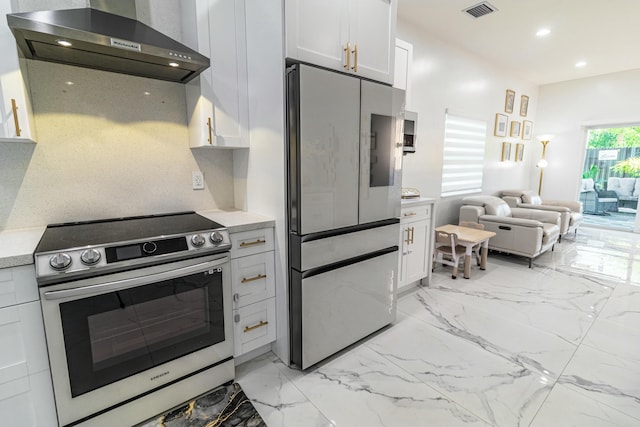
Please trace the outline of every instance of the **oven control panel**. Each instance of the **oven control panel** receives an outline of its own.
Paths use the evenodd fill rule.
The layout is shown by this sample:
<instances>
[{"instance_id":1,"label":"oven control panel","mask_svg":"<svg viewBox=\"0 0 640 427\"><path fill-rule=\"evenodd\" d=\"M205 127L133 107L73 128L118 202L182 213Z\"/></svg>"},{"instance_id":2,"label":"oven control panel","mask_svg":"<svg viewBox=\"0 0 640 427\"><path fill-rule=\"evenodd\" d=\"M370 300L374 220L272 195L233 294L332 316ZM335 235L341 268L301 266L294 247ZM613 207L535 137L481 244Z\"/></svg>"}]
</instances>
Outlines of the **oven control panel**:
<instances>
[{"instance_id":1,"label":"oven control panel","mask_svg":"<svg viewBox=\"0 0 640 427\"><path fill-rule=\"evenodd\" d=\"M87 276L130 266L141 266L154 263L164 259L173 260L196 255L203 255L230 250L231 244L228 229L218 229L177 236L164 236L148 240L131 241L108 245L94 245L55 252L45 253L39 253L35 255L36 276L39 279L63 275L65 277Z\"/></svg>"}]
</instances>

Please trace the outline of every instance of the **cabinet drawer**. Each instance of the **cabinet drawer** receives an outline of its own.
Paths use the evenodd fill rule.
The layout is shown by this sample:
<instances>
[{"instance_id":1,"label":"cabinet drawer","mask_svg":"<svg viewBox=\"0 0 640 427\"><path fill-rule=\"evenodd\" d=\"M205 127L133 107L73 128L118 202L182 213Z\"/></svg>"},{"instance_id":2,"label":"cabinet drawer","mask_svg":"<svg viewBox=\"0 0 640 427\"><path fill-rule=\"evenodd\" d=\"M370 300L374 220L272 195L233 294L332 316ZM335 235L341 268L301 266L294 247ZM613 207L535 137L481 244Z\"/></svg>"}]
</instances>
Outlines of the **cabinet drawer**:
<instances>
[{"instance_id":1,"label":"cabinet drawer","mask_svg":"<svg viewBox=\"0 0 640 427\"><path fill-rule=\"evenodd\" d=\"M275 284L274 251L270 251L254 255L233 259L231 262L232 289L234 304L234 308L242 307L275 296Z\"/></svg>"},{"instance_id":2,"label":"cabinet drawer","mask_svg":"<svg viewBox=\"0 0 640 427\"><path fill-rule=\"evenodd\" d=\"M420 205L408 207L402 207L401 214L401 221L404 222L417 220L428 219L431 217L432 212L431 211L432 207L429 203L429 205Z\"/></svg>"},{"instance_id":3,"label":"cabinet drawer","mask_svg":"<svg viewBox=\"0 0 640 427\"><path fill-rule=\"evenodd\" d=\"M47 354L41 310L39 301L0 309L0 359L0 383L13 380L48 369L49 365Z\"/></svg>"},{"instance_id":4,"label":"cabinet drawer","mask_svg":"<svg viewBox=\"0 0 640 427\"><path fill-rule=\"evenodd\" d=\"M31 265L22 266L0 269L0 307L5 307L28 302L39 300L38 290L35 275L35 267Z\"/></svg>"},{"instance_id":5,"label":"cabinet drawer","mask_svg":"<svg viewBox=\"0 0 640 427\"><path fill-rule=\"evenodd\" d=\"M274 250L274 237L273 228L265 228L263 229L253 230L231 234L230 237L232 245L230 253L232 259L236 258Z\"/></svg>"},{"instance_id":6,"label":"cabinet drawer","mask_svg":"<svg viewBox=\"0 0 640 427\"><path fill-rule=\"evenodd\" d=\"M0 384L0 411L3 427L22 427L26 426L53 427L58 426L54 402L50 371L46 370L36 374Z\"/></svg>"},{"instance_id":7,"label":"cabinet drawer","mask_svg":"<svg viewBox=\"0 0 640 427\"><path fill-rule=\"evenodd\" d=\"M274 341L276 337L275 298L271 298L234 310L234 356L238 356Z\"/></svg>"}]
</instances>

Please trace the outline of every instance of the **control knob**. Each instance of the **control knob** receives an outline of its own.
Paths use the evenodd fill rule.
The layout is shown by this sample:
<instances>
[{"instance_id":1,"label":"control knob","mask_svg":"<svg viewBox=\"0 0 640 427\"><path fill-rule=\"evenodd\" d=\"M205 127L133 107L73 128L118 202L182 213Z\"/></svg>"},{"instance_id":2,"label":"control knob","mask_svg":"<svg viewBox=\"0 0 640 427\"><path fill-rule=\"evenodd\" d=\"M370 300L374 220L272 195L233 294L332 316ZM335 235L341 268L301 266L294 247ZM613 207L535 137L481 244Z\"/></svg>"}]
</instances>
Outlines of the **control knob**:
<instances>
[{"instance_id":1,"label":"control knob","mask_svg":"<svg viewBox=\"0 0 640 427\"><path fill-rule=\"evenodd\" d=\"M192 236L191 241L194 246L199 247L204 245L206 241L205 237L200 234L195 234L197 235Z\"/></svg>"},{"instance_id":2,"label":"control knob","mask_svg":"<svg viewBox=\"0 0 640 427\"><path fill-rule=\"evenodd\" d=\"M86 265L91 265L95 264L101 259L101 255L99 251L95 249L88 249L83 252L82 253L80 258L82 263Z\"/></svg>"},{"instance_id":3,"label":"control knob","mask_svg":"<svg viewBox=\"0 0 640 427\"><path fill-rule=\"evenodd\" d=\"M145 242L142 247L143 252L144 252L147 254L153 254L157 249L157 247L156 243L152 242Z\"/></svg>"},{"instance_id":4,"label":"control knob","mask_svg":"<svg viewBox=\"0 0 640 427\"><path fill-rule=\"evenodd\" d=\"M215 231L211 234L210 238L211 242L216 245L218 245L223 242L224 238L222 234L220 232L216 231Z\"/></svg>"},{"instance_id":5,"label":"control knob","mask_svg":"<svg viewBox=\"0 0 640 427\"><path fill-rule=\"evenodd\" d=\"M64 253L58 253L52 257L49 261L50 266L55 270L63 270L67 268L71 265L71 258L68 254Z\"/></svg>"}]
</instances>

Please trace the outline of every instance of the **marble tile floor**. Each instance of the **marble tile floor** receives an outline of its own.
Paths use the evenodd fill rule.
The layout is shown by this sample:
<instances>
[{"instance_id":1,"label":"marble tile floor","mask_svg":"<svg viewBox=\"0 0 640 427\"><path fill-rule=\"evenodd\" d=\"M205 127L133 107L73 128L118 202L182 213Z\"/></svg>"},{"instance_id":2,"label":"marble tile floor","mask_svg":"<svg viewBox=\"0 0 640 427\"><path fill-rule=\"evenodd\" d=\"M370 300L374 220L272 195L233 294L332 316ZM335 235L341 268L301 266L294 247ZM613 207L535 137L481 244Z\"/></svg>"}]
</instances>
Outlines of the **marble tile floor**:
<instances>
[{"instance_id":1,"label":"marble tile floor","mask_svg":"<svg viewBox=\"0 0 640 427\"><path fill-rule=\"evenodd\" d=\"M389 327L305 372L288 368L270 353L239 366L235 377L268 426L505 426L640 426L640 235L583 227L575 235L565 238L554 250L534 259L534 269L529 269L525 258L491 253L486 271L473 267L470 279L450 279L450 267L437 267L430 285L404 295L399 299L397 321Z\"/></svg>"}]
</instances>

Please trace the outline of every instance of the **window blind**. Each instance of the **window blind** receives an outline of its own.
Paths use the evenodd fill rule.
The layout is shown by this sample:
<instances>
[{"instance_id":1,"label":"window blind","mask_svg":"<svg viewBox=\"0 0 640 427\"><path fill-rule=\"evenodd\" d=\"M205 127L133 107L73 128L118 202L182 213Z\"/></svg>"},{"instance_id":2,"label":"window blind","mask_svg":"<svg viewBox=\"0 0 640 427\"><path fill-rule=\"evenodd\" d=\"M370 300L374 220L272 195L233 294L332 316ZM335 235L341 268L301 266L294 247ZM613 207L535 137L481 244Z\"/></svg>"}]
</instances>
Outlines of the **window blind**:
<instances>
[{"instance_id":1,"label":"window blind","mask_svg":"<svg viewBox=\"0 0 640 427\"><path fill-rule=\"evenodd\" d=\"M478 192L482 190L484 160L487 126L486 121L471 119L446 113L442 177L441 196L443 197Z\"/></svg>"}]
</instances>

